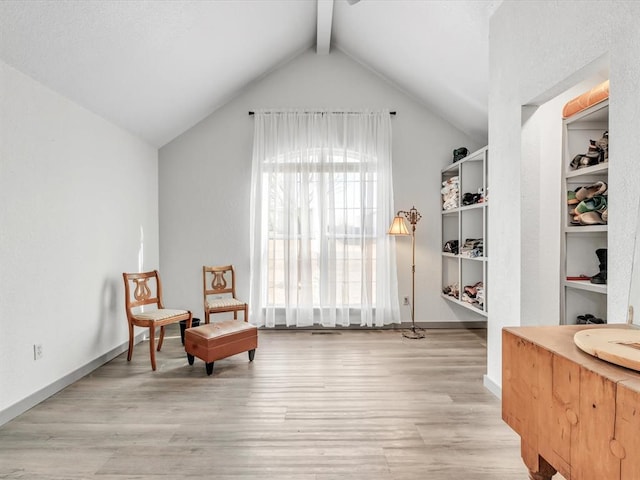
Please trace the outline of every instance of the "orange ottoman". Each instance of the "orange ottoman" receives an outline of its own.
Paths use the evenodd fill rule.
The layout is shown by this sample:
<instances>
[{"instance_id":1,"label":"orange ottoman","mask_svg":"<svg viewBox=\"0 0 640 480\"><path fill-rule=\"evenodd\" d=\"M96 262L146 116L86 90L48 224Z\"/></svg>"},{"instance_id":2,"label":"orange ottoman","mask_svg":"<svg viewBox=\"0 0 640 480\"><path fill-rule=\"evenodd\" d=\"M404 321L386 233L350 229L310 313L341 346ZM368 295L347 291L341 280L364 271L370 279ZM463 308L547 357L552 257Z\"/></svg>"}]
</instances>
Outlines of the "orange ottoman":
<instances>
[{"instance_id":1,"label":"orange ottoman","mask_svg":"<svg viewBox=\"0 0 640 480\"><path fill-rule=\"evenodd\" d=\"M211 375L213 371L214 361L247 351L249 356L249 361L253 361L257 344L257 327L241 320L228 320L224 321L206 324L185 330L185 348L189 364L193 365L195 356L205 362L207 374Z\"/></svg>"}]
</instances>

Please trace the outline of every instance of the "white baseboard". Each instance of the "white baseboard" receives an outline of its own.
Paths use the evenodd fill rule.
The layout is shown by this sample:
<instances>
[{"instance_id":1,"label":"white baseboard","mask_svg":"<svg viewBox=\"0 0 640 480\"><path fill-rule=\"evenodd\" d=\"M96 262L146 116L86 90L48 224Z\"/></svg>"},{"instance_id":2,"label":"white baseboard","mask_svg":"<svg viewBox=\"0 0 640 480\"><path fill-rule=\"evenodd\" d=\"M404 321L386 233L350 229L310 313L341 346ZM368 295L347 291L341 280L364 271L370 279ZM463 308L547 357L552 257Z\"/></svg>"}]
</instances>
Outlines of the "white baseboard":
<instances>
[{"instance_id":1,"label":"white baseboard","mask_svg":"<svg viewBox=\"0 0 640 480\"><path fill-rule=\"evenodd\" d=\"M82 378L119 355L128 350L128 341L127 341L65 376L0 412L0 427L48 398L58 392ZM146 338L146 332L142 332L135 337L136 344Z\"/></svg>"},{"instance_id":2,"label":"white baseboard","mask_svg":"<svg viewBox=\"0 0 640 480\"><path fill-rule=\"evenodd\" d=\"M501 399L501 387L492 380L485 374L483 377L483 383L484 387L497 397L499 399Z\"/></svg>"}]
</instances>

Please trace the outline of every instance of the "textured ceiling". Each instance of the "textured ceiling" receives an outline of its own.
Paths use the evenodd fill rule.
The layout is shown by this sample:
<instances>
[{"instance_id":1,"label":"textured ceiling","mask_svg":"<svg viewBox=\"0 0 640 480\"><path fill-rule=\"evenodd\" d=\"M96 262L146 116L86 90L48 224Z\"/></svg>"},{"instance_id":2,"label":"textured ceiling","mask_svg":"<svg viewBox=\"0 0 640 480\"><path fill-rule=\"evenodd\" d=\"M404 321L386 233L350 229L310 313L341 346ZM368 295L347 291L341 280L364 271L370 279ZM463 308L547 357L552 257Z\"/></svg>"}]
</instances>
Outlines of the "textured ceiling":
<instances>
[{"instance_id":1,"label":"textured ceiling","mask_svg":"<svg viewBox=\"0 0 640 480\"><path fill-rule=\"evenodd\" d=\"M317 1L313 0L158 1L0 0L0 59L70 99L144 139L154 146L162 146L201 120L242 90L246 85L316 44ZM352 5L346 0L335 0L331 28L331 48L337 48L389 80L415 99L479 141L486 141L488 77L488 19L501 2L474 0L362 0Z\"/></svg>"}]
</instances>

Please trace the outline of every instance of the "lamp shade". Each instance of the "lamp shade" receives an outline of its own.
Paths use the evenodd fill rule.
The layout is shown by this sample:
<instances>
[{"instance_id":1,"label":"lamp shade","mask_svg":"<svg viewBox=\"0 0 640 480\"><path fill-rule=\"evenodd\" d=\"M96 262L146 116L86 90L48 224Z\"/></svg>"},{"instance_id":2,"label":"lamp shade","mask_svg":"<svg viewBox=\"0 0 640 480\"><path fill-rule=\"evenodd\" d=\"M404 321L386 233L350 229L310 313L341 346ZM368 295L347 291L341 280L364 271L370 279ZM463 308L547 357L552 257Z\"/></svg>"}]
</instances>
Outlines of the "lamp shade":
<instances>
[{"instance_id":1,"label":"lamp shade","mask_svg":"<svg viewBox=\"0 0 640 480\"><path fill-rule=\"evenodd\" d=\"M388 232L389 235L411 235L407 228L404 218L400 216L395 216Z\"/></svg>"}]
</instances>

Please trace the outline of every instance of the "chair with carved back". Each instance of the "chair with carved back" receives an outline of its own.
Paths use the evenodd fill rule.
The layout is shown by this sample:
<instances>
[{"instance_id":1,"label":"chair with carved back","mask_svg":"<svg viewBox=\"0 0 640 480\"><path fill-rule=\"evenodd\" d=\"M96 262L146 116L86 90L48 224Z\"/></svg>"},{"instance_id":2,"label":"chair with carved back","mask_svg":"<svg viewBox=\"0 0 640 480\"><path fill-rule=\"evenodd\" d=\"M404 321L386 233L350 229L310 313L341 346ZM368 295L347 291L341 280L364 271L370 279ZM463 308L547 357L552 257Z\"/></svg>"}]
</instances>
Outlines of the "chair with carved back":
<instances>
[{"instance_id":1,"label":"chair with carved back","mask_svg":"<svg viewBox=\"0 0 640 480\"><path fill-rule=\"evenodd\" d=\"M225 266L203 266L203 289L205 321L206 324L210 323L210 315L219 313L232 312L234 320L237 320L237 314L240 310L244 312L244 322L248 321L248 304L236 298L236 292L235 271L232 265Z\"/></svg>"},{"instance_id":2,"label":"chair with carved back","mask_svg":"<svg viewBox=\"0 0 640 480\"><path fill-rule=\"evenodd\" d=\"M138 273L122 273L125 285L125 305L129 330L129 344L127 361L131 361L134 344L134 326L149 328L149 345L152 370L156 371L155 344L155 336L156 328L161 328L156 351L161 351L165 333L165 326L185 320L187 329L191 327L192 314L189 310L171 309L164 308L162 297L162 285L158 271ZM150 309L144 308L149 305Z\"/></svg>"}]
</instances>

